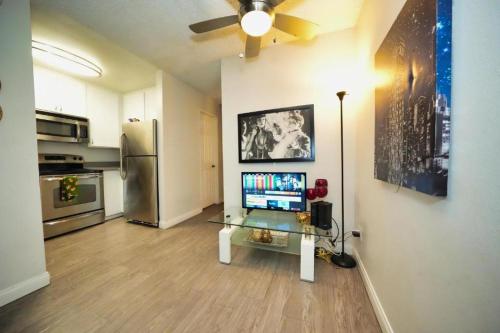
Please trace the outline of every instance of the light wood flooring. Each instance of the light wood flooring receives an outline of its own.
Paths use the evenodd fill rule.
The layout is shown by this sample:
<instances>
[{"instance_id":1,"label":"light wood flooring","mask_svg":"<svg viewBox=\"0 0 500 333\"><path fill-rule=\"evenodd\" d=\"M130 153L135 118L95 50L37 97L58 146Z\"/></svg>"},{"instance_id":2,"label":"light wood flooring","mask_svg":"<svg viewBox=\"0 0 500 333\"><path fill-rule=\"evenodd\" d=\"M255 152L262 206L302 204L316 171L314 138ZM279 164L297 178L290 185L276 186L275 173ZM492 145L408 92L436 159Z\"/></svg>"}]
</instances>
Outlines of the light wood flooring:
<instances>
[{"instance_id":1,"label":"light wood flooring","mask_svg":"<svg viewBox=\"0 0 500 333\"><path fill-rule=\"evenodd\" d=\"M168 230L161 230L127 223L121 218L104 224L46 241L47 268L51 276L51 285L0 308L0 332L144 332L148 331L167 332L381 332L357 269L339 269L316 258L316 283L310 283L299 281L299 257L247 248L233 247L233 260L231 266L218 263L218 232L220 226L207 223L207 218L220 210L221 206L212 206L199 215Z\"/></svg>"}]
</instances>

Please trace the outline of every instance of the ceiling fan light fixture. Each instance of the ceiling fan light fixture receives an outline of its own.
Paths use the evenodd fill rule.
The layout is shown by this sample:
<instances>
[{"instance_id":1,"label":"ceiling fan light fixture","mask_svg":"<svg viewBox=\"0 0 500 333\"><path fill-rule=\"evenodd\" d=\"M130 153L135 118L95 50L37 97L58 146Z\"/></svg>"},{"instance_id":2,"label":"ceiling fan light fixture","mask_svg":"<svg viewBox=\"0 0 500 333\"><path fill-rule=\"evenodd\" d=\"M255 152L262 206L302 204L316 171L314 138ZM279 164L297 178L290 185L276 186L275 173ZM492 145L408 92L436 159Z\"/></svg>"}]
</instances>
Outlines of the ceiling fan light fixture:
<instances>
[{"instance_id":1,"label":"ceiling fan light fixture","mask_svg":"<svg viewBox=\"0 0 500 333\"><path fill-rule=\"evenodd\" d=\"M265 1L253 1L245 4L241 6L239 14L240 20L240 24L244 32L248 35L252 37L261 37L269 31L273 25L275 15L272 7Z\"/></svg>"},{"instance_id":2,"label":"ceiling fan light fixture","mask_svg":"<svg viewBox=\"0 0 500 333\"><path fill-rule=\"evenodd\" d=\"M264 11L258 10L253 10L248 12L242 17L241 21L241 25L244 31L249 35L254 37L258 37L262 36L268 32L271 28L273 23L272 16L268 13Z\"/></svg>"}]
</instances>

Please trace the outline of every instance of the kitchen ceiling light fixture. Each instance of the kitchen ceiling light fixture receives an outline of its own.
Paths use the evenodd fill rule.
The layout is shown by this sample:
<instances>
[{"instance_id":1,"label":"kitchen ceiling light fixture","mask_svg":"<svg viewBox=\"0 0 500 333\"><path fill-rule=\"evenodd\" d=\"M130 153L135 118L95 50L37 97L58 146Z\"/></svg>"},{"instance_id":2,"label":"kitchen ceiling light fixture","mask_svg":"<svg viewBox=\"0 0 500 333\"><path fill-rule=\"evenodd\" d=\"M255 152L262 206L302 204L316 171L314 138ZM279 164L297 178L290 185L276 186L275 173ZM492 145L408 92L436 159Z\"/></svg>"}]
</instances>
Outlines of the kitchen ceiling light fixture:
<instances>
[{"instance_id":1,"label":"kitchen ceiling light fixture","mask_svg":"<svg viewBox=\"0 0 500 333\"><path fill-rule=\"evenodd\" d=\"M43 42L32 40L32 53L33 57L47 65L68 72L78 75L90 77L101 77L103 72L99 66L92 62L78 55Z\"/></svg>"}]
</instances>

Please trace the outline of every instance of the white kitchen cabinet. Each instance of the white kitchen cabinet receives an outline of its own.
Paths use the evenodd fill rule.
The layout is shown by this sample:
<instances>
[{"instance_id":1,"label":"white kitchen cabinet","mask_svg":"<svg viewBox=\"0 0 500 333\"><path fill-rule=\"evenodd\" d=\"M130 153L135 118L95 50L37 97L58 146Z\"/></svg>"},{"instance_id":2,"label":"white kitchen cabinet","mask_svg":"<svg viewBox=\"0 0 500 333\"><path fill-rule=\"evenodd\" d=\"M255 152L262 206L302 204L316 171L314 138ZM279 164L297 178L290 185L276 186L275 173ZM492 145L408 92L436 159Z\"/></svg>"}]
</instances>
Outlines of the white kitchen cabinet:
<instances>
[{"instance_id":1,"label":"white kitchen cabinet","mask_svg":"<svg viewBox=\"0 0 500 333\"><path fill-rule=\"evenodd\" d=\"M144 98L145 108L144 106L145 112L145 120L159 119L158 118L158 111L160 104L158 100L158 97L156 87L150 87L152 88L145 89L144 92L145 96Z\"/></svg>"},{"instance_id":2,"label":"white kitchen cabinet","mask_svg":"<svg viewBox=\"0 0 500 333\"><path fill-rule=\"evenodd\" d=\"M39 66L34 66L35 107L38 109L81 117L86 117L86 87L85 83L73 78Z\"/></svg>"},{"instance_id":3,"label":"white kitchen cabinet","mask_svg":"<svg viewBox=\"0 0 500 333\"><path fill-rule=\"evenodd\" d=\"M104 184L104 195L105 213L106 219L112 218L118 215L123 213L123 182L120 176L119 170L110 170L103 172Z\"/></svg>"},{"instance_id":4,"label":"white kitchen cabinet","mask_svg":"<svg viewBox=\"0 0 500 333\"><path fill-rule=\"evenodd\" d=\"M150 87L152 88L143 89L125 94L123 97L123 122L128 122L130 118L136 118L142 121L154 119L158 119L158 115L161 104L159 102L159 97L157 93L156 87Z\"/></svg>"},{"instance_id":5,"label":"white kitchen cabinet","mask_svg":"<svg viewBox=\"0 0 500 333\"><path fill-rule=\"evenodd\" d=\"M120 104L120 97L116 92L92 85L87 85L86 109L87 117L89 118L90 128L90 134L89 147L106 147L119 148L119 142L121 131Z\"/></svg>"},{"instance_id":6,"label":"white kitchen cabinet","mask_svg":"<svg viewBox=\"0 0 500 333\"><path fill-rule=\"evenodd\" d=\"M141 121L145 121L145 95L144 90L141 90L128 93L123 96L123 122L128 122L132 118L136 118Z\"/></svg>"}]
</instances>

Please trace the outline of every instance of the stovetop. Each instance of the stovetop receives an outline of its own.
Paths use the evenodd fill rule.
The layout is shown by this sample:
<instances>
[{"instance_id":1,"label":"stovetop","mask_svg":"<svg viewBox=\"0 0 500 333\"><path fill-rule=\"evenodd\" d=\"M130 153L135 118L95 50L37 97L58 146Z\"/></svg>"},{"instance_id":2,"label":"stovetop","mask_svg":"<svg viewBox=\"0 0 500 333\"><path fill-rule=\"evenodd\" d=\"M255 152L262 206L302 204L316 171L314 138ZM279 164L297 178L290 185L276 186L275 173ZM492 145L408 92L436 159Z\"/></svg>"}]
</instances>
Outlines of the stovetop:
<instances>
[{"instance_id":1,"label":"stovetop","mask_svg":"<svg viewBox=\"0 0 500 333\"><path fill-rule=\"evenodd\" d=\"M100 170L94 170L83 168L83 166L75 167L77 166L60 165L59 164L57 168L54 168L54 165L47 166L39 164L39 175L43 176L44 175L60 175L75 174L79 174L96 173L103 172Z\"/></svg>"},{"instance_id":2,"label":"stovetop","mask_svg":"<svg viewBox=\"0 0 500 333\"><path fill-rule=\"evenodd\" d=\"M84 161L83 157L78 155L56 154L39 154L39 175L55 175L78 174L97 173L102 171L97 170L93 170L84 168Z\"/></svg>"}]
</instances>

